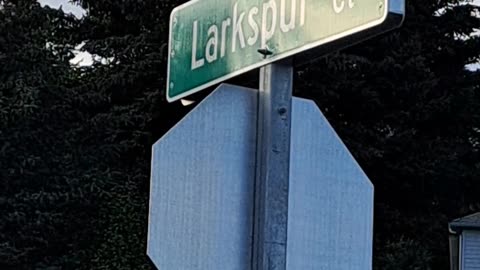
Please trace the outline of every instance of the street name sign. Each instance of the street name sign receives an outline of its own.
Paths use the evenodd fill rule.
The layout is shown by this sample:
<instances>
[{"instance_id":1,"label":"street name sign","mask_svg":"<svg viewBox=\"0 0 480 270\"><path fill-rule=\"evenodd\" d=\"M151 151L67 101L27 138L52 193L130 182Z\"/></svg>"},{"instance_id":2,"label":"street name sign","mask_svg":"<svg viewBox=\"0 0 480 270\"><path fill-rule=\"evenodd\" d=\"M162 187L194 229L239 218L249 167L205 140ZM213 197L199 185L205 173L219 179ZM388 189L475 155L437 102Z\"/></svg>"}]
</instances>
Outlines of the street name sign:
<instances>
[{"instance_id":1,"label":"street name sign","mask_svg":"<svg viewBox=\"0 0 480 270\"><path fill-rule=\"evenodd\" d=\"M171 102L233 77L281 59L292 56L301 52L342 38L382 24L386 20L389 10L389 2L398 0L193 0L175 8L171 13L170 24L167 89L167 100ZM258 51L263 50L263 54Z\"/></svg>"}]
</instances>

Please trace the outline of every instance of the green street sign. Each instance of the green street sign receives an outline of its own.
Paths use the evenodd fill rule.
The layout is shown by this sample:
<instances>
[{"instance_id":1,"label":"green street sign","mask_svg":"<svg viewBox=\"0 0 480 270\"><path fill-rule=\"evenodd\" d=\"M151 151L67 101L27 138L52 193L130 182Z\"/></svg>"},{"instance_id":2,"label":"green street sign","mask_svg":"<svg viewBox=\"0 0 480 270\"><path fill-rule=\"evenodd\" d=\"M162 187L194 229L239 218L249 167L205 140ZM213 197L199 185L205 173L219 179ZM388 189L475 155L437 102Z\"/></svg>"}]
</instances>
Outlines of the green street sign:
<instances>
[{"instance_id":1,"label":"green street sign","mask_svg":"<svg viewBox=\"0 0 480 270\"><path fill-rule=\"evenodd\" d=\"M169 56L167 86L167 99L171 102L238 75L301 52L382 24L387 17L390 0L192 0L172 10L170 22ZM263 55L258 52L259 48L269 51L272 55Z\"/></svg>"}]
</instances>

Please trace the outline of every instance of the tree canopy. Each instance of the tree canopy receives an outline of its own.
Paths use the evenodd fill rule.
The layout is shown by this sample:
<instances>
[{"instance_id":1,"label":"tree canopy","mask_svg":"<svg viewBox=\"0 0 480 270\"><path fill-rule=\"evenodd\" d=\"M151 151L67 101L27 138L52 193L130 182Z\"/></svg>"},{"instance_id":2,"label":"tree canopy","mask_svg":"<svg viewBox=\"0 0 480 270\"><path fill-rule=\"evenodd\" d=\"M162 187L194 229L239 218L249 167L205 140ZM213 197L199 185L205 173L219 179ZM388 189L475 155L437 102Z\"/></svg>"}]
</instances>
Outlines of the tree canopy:
<instances>
[{"instance_id":1,"label":"tree canopy","mask_svg":"<svg viewBox=\"0 0 480 270\"><path fill-rule=\"evenodd\" d=\"M146 239L151 145L189 111L178 103L168 104L165 99L166 53L169 12L184 1L132 0L76 0L87 12L84 18L76 18L60 10L44 7L32 0L0 0L0 186L0 269L154 269L146 255ZM463 1L451 0L408 1L407 17L402 28L325 57L296 70L295 95L315 100L375 185L375 269L448 269L448 220L480 210L480 72L468 70L465 65L480 61L480 36L471 34L480 27L479 9ZM82 49L95 56L93 65L80 67L70 64L75 48L84 42Z\"/></svg>"}]
</instances>

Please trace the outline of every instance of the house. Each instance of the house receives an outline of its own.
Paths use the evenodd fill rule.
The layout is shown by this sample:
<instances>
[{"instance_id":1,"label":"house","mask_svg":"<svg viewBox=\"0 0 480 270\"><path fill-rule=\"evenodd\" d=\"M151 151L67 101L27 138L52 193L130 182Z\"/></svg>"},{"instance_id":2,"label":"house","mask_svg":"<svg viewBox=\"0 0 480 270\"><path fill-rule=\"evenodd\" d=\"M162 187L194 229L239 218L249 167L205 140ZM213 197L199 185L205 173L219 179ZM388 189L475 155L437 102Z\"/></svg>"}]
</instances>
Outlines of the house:
<instances>
[{"instance_id":1,"label":"house","mask_svg":"<svg viewBox=\"0 0 480 270\"><path fill-rule=\"evenodd\" d=\"M449 230L450 234L449 238L450 252L450 270L480 270L480 212L474 214L454 220L449 223Z\"/></svg>"}]
</instances>

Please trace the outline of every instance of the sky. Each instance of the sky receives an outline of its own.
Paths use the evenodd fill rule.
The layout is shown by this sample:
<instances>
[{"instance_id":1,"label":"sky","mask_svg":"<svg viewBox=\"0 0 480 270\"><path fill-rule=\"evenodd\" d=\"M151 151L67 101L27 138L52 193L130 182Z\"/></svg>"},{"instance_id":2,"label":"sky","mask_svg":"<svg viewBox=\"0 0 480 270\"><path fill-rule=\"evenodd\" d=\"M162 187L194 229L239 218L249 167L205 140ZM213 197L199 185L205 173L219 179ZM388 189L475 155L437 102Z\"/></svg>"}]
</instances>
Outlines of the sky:
<instances>
[{"instance_id":1,"label":"sky","mask_svg":"<svg viewBox=\"0 0 480 270\"><path fill-rule=\"evenodd\" d=\"M72 4L67 0L37 0L42 6L47 5L53 8L58 8L61 6L63 11L67 13L71 13L79 18L83 17L87 12L77 5ZM83 45L79 44L76 51L73 53L77 56L69 62L73 63L72 64L80 66L87 66L93 64L92 55L87 52L81 52L80 50ZM469 65L466 67L471 70L475 70L480 69L480 63ZM473 4L480 6L480 0L474 0ZM480 30L476 32L480 35Z\"/></svg>"},{"instance_id":2,"label":"sky","mask_svg":"<svg viewBox=\"0 0 480 270\"><path fill-rule=\"evenodd\" d=\"M70 3L69 4L68 0L38 0L38 1L42 6L47 5L51 7L52 8L58 8L62 5L62 10L67 13L71 13L80 18L84 16L86 12L85 11L85 10L78 6Z\"/></svg>"},{"instance_id":3,"label":"sky","mask_svg":"<svg viewBox=\"0 0 480 270\"><path fill-rule=\"evenodd\" d=\"M58 8L61 6L63 11L66 13L70 13L74 15L78 18L82 17L86 14L85 10L78 6L68 2L68 0L37 0L43 6L47 5L52 8ZM84 44L79 44L73 52L76 57L69 61L72 64L78 66L89 66L93 64L93 58L91 54L87 52L79 51Z\"/></svg>"},{"instance_id":4,"label":"sky","mask_svg":"<svg viewBox=\"0 0 480 270\"><path fill-rule=\"evenodd\" d=\"M473 64L465 66L467 67L467 69L474 71L480 69L480 63L476 63L478 64ZM480 6L480 0L475 0L474 3L475 4L479 6ZM480 35L480 29L476 34Z\"/></svg>"}]
</instances>

